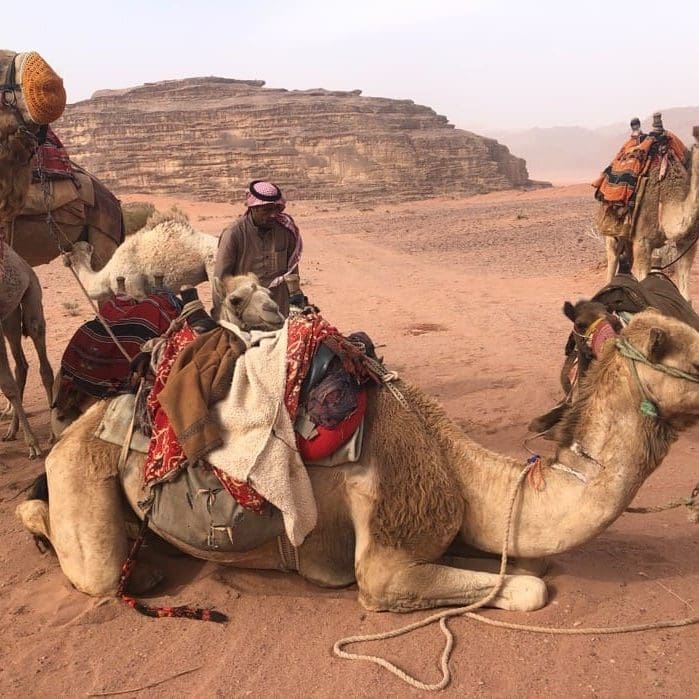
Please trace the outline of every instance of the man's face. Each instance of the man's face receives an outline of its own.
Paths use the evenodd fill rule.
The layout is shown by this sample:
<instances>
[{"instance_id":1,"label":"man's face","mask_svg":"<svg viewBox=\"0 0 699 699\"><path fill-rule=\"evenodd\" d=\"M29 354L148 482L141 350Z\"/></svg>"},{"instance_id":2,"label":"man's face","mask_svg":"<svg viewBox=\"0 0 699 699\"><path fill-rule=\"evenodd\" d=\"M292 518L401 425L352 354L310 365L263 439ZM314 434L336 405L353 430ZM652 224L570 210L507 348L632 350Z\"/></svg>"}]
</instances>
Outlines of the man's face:
<instances>
[{"instance_id":1,"label":"man's face","mask_svg":"<svg viewBox=\"0 0 699 699\"><path fill-rule=\"evenodd\" d=\"M270 227L276 215L280 210L279 204L270 203L265 205L252 207L250 211L254 224L262 229Z\"/></svg>"}]
</instances>

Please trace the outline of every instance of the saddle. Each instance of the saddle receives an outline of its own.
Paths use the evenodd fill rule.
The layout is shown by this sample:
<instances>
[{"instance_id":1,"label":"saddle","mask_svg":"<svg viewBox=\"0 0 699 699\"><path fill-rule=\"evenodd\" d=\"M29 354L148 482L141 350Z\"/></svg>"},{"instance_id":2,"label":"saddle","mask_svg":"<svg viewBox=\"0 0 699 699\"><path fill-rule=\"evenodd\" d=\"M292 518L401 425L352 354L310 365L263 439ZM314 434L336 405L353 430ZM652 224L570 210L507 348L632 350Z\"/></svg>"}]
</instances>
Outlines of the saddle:
<instances>
[{"instance_id":1,"label":"saddle","mask_svg":"<svg viewBox=\"0 0 699 699\"><path fill-rule=\"evenodd\" d=\"M120 463L119 475L128 501L136 513L143 513L148 508L151 529L175 546L192 547L198 551L229 553L251 550L281 535L285 529L280 511L266 503L257 512L245 507L226 490L213 470L202 463L187 466L175 479L166 481L151 489L144 487L141 459L132 454L147 454L150 440L138 429L133 429L129 443L131 456ZM104 441L120 446L127 440L136 400L134 394L124 394L112 399L94 435Z\"/></svg>"},{"instance_id":2,"label":"saddle","mask_svg":"<svg viewBox=\"0 0 699 699\"><path fill-rule=\"evenodd\" d=\"M651 307L656 309L665 315L675 318L686 323L695 329L699 331L699 317L687 300L681 295L677 287L670 278L660 272L652 272L646 278L639 282L633 276L620 274L615 276L610 283L604 287L593 296L591 300L603 303L609 312L634 314Z\"/></svg>"}]
</instances>

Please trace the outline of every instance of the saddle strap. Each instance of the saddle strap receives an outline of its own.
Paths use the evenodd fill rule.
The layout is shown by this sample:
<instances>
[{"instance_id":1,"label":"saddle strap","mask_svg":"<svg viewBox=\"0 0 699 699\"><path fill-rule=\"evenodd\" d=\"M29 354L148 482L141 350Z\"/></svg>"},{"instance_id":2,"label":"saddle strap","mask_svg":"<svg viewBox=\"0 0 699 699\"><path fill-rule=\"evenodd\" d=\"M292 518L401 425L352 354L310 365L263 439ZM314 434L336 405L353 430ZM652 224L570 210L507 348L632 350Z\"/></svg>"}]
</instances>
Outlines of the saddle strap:
<instances>
[{"instance_id":1,"label":"saddle strap","mask_svg":"<svg viewBox=\"0 0 699 699\"><path fill-rule=\"evenodd\" d=\"M277 538L278 549L282 562L283 570L286 572L299 572L299 562L298 549L292 545L285 532L282 532Z\"/></svg>"},{"instance_id":2,"label":"saddle strap","mask_svg":"<svg viewBox=\"0 0 699 699\"><path fill-rule=\"evenodd\" d=\"M118 463L118 472L123 473L129 453L134 429L136 413L139 405L139 401L144 383L144 379L140 378L139 384L130 421L123 441Z\"/></svg>"}]
</instances>

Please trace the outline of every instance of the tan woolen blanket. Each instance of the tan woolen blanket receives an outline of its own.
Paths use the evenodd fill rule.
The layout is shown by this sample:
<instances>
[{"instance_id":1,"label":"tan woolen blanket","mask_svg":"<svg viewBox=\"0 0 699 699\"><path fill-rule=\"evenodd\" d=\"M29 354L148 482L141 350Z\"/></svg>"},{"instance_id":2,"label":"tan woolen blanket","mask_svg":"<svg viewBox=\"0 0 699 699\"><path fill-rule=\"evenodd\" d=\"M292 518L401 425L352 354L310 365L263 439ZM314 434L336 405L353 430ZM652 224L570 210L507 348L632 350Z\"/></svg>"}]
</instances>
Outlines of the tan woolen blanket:
<instances>
[{"instance_id":1,"label":"tan woolen blanket","mask_svg":"<svg viewBox=\"0 0 699 699\"><path fill-rule=\"evenodd\" d=\"M247 482L265 498L282 512L287 535L293 546L299 546L317 522L317 510L309 476L297 449L293 425L284 404L288 326L288 320L280 331L263 335L257 344L251 347L237 359L229 396L216 404L215 410L222 429L223 445L209 453L207 460L233 478Z\"/></svg>"}]
</instances>

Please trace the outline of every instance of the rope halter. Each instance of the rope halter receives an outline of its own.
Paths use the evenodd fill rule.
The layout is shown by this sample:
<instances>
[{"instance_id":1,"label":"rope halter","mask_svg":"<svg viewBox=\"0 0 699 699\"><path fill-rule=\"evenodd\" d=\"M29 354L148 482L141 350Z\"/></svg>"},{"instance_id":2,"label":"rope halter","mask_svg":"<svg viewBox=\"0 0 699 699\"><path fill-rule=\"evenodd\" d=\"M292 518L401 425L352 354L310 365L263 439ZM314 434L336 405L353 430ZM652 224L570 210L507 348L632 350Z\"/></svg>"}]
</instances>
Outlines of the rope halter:
<instances>
[{"instance_id":1,"label":"rope halter","mask_svg":"<svg viewBox=\"0 0 699 699\"><path fill-rule=\"evenodd\" d=\"M695 383L699 383L699 375L691 374L677 368L660 363L656 363L651 361L636 347L624 338L619 337L615 340L615 344L620 354L626 358L631 368L633 377L641 395L640 412L647 417L657 418L659 414L657 406L650 398L647 391L644 389L637 371L636 363L639 362L648 366L655 370L659 371L675 378L680 378Z\"/></svg>"}]
</instances>

